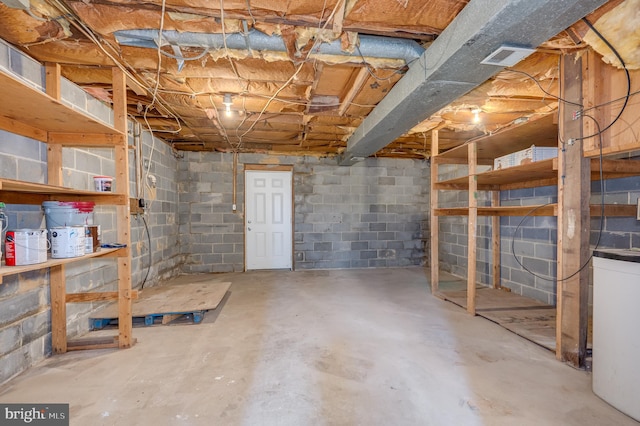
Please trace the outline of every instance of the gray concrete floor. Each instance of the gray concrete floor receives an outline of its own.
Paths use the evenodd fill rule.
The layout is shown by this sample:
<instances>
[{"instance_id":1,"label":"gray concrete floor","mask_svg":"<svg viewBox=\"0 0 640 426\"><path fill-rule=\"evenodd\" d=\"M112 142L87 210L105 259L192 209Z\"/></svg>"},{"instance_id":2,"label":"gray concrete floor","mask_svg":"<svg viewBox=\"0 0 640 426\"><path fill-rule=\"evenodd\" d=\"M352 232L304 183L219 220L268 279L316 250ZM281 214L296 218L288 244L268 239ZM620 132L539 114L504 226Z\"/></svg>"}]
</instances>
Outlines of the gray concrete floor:
<instances>
[{"instance_id":1,"label":"gray concrete floor","mask_svg":"<svg viewBox=\"0 0 640 426\"><path fill-rule=\"evenodd\" d=\"M482 318L469 316L459 307L430 296L425 269L403 269L289 272L258 272L216 275L214 279L232 282L231 293L216 312L207 312L203 324L146 327L133 329L138 342L132 349L76 352L54 356L6 384L0 392L0 402L70 403L71 425L509 425L621 425L638 424L592 394L590 374L557 362L552 353Z\"/></svg>"}]
</instances>

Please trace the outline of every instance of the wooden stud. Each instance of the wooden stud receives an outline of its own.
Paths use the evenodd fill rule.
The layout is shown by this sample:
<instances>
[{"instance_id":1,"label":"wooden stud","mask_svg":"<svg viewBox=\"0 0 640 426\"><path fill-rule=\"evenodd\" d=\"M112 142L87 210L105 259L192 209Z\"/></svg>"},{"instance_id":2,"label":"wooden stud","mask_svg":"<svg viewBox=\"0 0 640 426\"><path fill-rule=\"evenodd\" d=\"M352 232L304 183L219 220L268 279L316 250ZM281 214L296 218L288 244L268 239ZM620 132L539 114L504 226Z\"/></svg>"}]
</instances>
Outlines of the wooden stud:
<instances>
[{"instance_id":1,"label":"wooden stud","mask_svg":"<svg viewBox=\"0 0 640 426\"><path fill-rule=\"evenodd\" d=\"M120 68L112 68L113 82L113 95L114 127L122 133L120 144L114 148L116 171L116 191L129 199L129 175L127 129L126 76ZM120 348L126 348L132 346L132 308L131 304L132 298L131 267L130 256L117 258L118 268L118 291L119 295L118 310L118 327L119 331L118 344ZM125 203L124 205L118 205L116 209L117 221L117 241L129 248L131 245L129 204Z\"/></svg>"},{"instance_id":2,"label":"wooden stud","mask_svg":"<svg viewBox=\"0 0 640 426\"><path fill-rule=\"evenodd\" d=\"M587 263L589 256L589 243L590 221L589 210L590 188L590 160L582 156L582 120L572 120L572 107L560 103L560 133L565 141L569 136L578 139L573 146L558 144L564 151L559 155L558 214L557 274L559 278L557 284L556 349L556 357L577 367L583 366L586 355L587 344L589 268L581 268ZM561 59L562 98L581 103L582 99L582 59L574 54L566 54Z\"/></svg>"},{"instance_id":3,"label":"wooden stud","mask_svg":"<svg viewBox=\"0 0 640 426\"><path fill-rule=\"evenodd\" d=\"M343 116L353 100L359 92L367 80L369 76L369 72L364 65L358 72L353 80L349 86L348 85L349 89L343 98L338 111L338 116Z\"/></svg>"},{"instance_id":4,"label":"wooden stud","mask_svg":"<svg viewBox=\"0 0 640 426\"><path fill-rule=\"evenodd\" d=\"M59 101L61 98L61 67L59 63L45 63L45 89L47 94L52 98Z\"/></svg>"},{"instance_id":5,"label":"wooden stud","mask_svg":"<svg viewBox=\"0 0 640 426\"><path fill-rule=\"evenodd\" d=\"M66 302L65 265L50 267L50 288L51 310L52 334L52 347L54 353L65 353L67 350L66 326L67 322L66 313Z\"/></svg>"},{"instance_id":6,"label":"wooden stud","mask_svg":"<svg viewBox=\"0 0 640 426\"><path fill-rule=\"evenodd\" d=\"M333 19L333 25L332 30L334 34L338 36L342 33L343 27L343 23L346 11L347 4L347 0L337 0L343 4L339 5L337 3L335 7L336 11Z\"/></svg>"},{"instance_id":7,"label":"wooden stud","mask_svg":"<svg viewBox=\"0 0 640 426\"><path fill-rule=\"evenodd\" d=\"M501 288L501 243L500 220L500 216L492 216L492 278L493 288L497 289ZM500 191L492 191L492 207L496 207L500 206Z\"/></svg>"},{"instance_id":8,"label":"wooden stud","mask_svg":"<svg viewBox=\"0 0 640 426\"><path fill-rule=\"evenodd\" d=\"M58 144L47 144L47 162L48 184L53 185L62 186L63 184L62 150L62 146Z\"/></svg>"},{"instance_id":9,"label":"wooden stud","mask_svg":"<svg viewBox=\"0 0 640 426\"><path fill-rule=\"evenodd\" d=\"M439 201L439 195L438 190L434 188L434 184L438 182L438 162L433 160L439 155L439 131L435 130L431 132L431 164L430 162L431 172L430 177L431 181L430 202L430 266L431 288L432 294L437 293L439 288L439 219L436 213Z\"/></svg>"},{"instance_id":10,"label":"wooden stud","mask_svg":"<svg viewBox=\"0 0 640 426\"><path fill-rule=\"evenodd\" d=\"M472 315L476 315L475 297L476 291L477 239L477 219L478 215L477 190L477 145L475 141L468 144L468 177L469 181L468 200L468 207L469 211L468 216L468 238L467 255L468 259L467 278L467 311Z\"/></svg>"}]
</instances>

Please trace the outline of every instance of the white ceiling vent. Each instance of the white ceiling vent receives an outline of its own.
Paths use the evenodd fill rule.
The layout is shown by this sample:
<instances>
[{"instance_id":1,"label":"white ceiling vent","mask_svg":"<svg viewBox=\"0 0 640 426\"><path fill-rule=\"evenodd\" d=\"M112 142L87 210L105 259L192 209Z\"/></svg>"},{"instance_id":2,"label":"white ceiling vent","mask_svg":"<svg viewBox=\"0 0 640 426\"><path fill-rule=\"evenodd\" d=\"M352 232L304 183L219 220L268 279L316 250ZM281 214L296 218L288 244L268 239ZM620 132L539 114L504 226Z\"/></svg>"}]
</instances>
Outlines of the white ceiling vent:
<instances>
[{"instance_id":1,"label":"white ceiling vent","mask_svg":"<svg viewBox=\"0 0 640 426\"><path fill-rule=\"evenodd\" d=\"M530 48L502 45L483 60L480 62L483 64L499 66L505 67L512 66L516 64L534 52L536 50Z\"/></svg>"}]
</instances>

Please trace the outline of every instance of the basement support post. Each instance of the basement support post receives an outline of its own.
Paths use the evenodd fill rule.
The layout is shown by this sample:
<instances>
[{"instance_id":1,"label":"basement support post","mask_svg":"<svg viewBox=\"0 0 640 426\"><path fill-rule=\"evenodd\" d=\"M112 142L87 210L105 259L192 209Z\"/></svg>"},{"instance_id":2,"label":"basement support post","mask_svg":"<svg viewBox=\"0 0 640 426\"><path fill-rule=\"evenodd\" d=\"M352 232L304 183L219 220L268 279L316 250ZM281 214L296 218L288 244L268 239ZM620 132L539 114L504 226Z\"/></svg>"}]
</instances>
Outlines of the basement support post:
<instances>
[{"instance_id":1,"label":"basement support post","mask_svg":"<svg viewBox=\"0 0 640 426\"><path fill-rule=\"evenodd\" d=\"M438 207L438 191L435 187L435 184L438 180L438 168L437 157L439 153L439 131L434 129L431 133L431 150L430 175L431 183L430 206L430 257L430 268L431 288L432 294L437 294L439 285L439 219L435 212Z\"/></svg>"},{"instance_id":2,"label":"basement support post","mask_svg":"<svg viewBox=\"0 0 640 426\"><path fill-rule=\"evenodd\" d=\"M578 140L573 144L568 143L569 138L582 138L582 119L572 120L572 114L577 107L560 102L560 134L565 144L559 140L560 153L559 158L558 210L557 283L556 357L577 367L582 367L585 361L587 341L589 267L579 270L587 263L589 256L590 213L589 209L590 189L590 161L582 155L582 141ZM577 103L582 103L582 59L573 53L562 56L561 63L562 98Z\"/></svg>"},{"instance_id":3,"label":"basement support post","mask_svg":"<svg viewBox=\"0 0 640 426\"><path fill-rule=\"evenodd\" d=\"M53 352L58 354L67 352L67 326L65 275L65 265L59 265L51 268L49 272L50 284L51 315L52 329L52 348ZM48 133L47 156L47 184L53 185L63 186L62 161L62 145L53 143L49 140L50 136ZM45 63L45 89L47 94L58 101L61 99L61 66L56 63Z\"/></svg>"},{"instance_id":4,"label":"basement support post","mask_svg":"<svg viewBox=\"0 0 640 426\"><path fill-rule=\"evenodd\" d=\"M467 254L468 258L467 273L467 310L469 314L476 315L476 285L477 273L476 269L477 265L477 229L478 207L478 200L477 175L477 142L472 142L468 144L468 177L469 181L468 190L468 239Z\"/></svg>"}]
</instances>

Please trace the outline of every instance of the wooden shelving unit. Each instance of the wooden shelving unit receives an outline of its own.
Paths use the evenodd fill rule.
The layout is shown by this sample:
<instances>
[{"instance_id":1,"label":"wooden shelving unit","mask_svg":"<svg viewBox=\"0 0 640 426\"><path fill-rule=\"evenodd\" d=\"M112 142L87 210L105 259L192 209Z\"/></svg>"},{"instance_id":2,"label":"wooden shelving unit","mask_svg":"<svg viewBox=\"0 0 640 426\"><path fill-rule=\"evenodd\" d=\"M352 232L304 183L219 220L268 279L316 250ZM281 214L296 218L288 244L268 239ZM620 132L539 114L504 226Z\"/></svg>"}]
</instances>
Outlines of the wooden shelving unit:
<instances>
[{"instance_id":1,"label":"wooden shelving unit","mask_svg":"<svg viewBox=\"0 0 640 426\"><path fill-rule=\"evenodd\" d=\"M115 193L104 193L62 187L62 147L109 147L114 150L116 181L129 183L126 99L126 79L121 70L113 68L113 94L114 126L103 123L87 114L69 107L60 101L60 66L56 64L46 64L46 93L39 91L7 73L0 71L0 85L5 96L0 104L0 129L34 139L48 144L48 185L0 178L0 199L6 203L38 205L47 200L76 201L90 200L99 205L116 205L118 243L124 244L124 248L106 249L77 258L51 259L44 263L32 265L0 267L0 285L3 277L35 270L48 269L51 298L52 344L54 353L63 353L69 350L113 347L118 348L130 347L135 341L132 336L131 300L138 295L131 288L129 184L118 185ZM68 342L66 328L66 303L117 300L119 309L118 335L84 342ZM65 266L74 262L84 261L93 258L114 258L118 268L118 291L66 294Z\"/></svg>"},{"instance_id":2,"label":"wooden shelving unit","mask_svg":"<svg viewBox=\"0 0 640 426\"><path fill-rule=\"evenodd\" d=\"M468 232L468 271L465 307L469 313L476 315L476 239L477 217L482 216L492 216L492 237L493 288L500 288L500 216L558 216L562 208L561 202L542 205L500 206L500 191L558 185L563 176L560 170L561 158L550 159L499 170L478 171L480 165L492 165L495 158L526 148L532 145L553 147L558 145L555 113L521 124L497 134L475 139L445 152L439 153L437 130L432 133L431 182L431 272L432 293L437 294L439 290L439 234L439 216L467 216ZM604 179L617 178L640 175L640 161L602 159L594 158L586 162L591 169L591 180L600 179L600 167ZM468 205L464 207L439 207L439 192L444 190L468 191ZM467 173L462 176L439 180L439 166L448 164L467 166ZM604 216L636 216L636 205L605 205ZM491 205L478 205L478 195L480 191L491 191ZM592 217L601 216L601 205L590 205L589 210ZM563 241L559 233L558 247L561 252Z\"/></svg>"}]
</instances>

